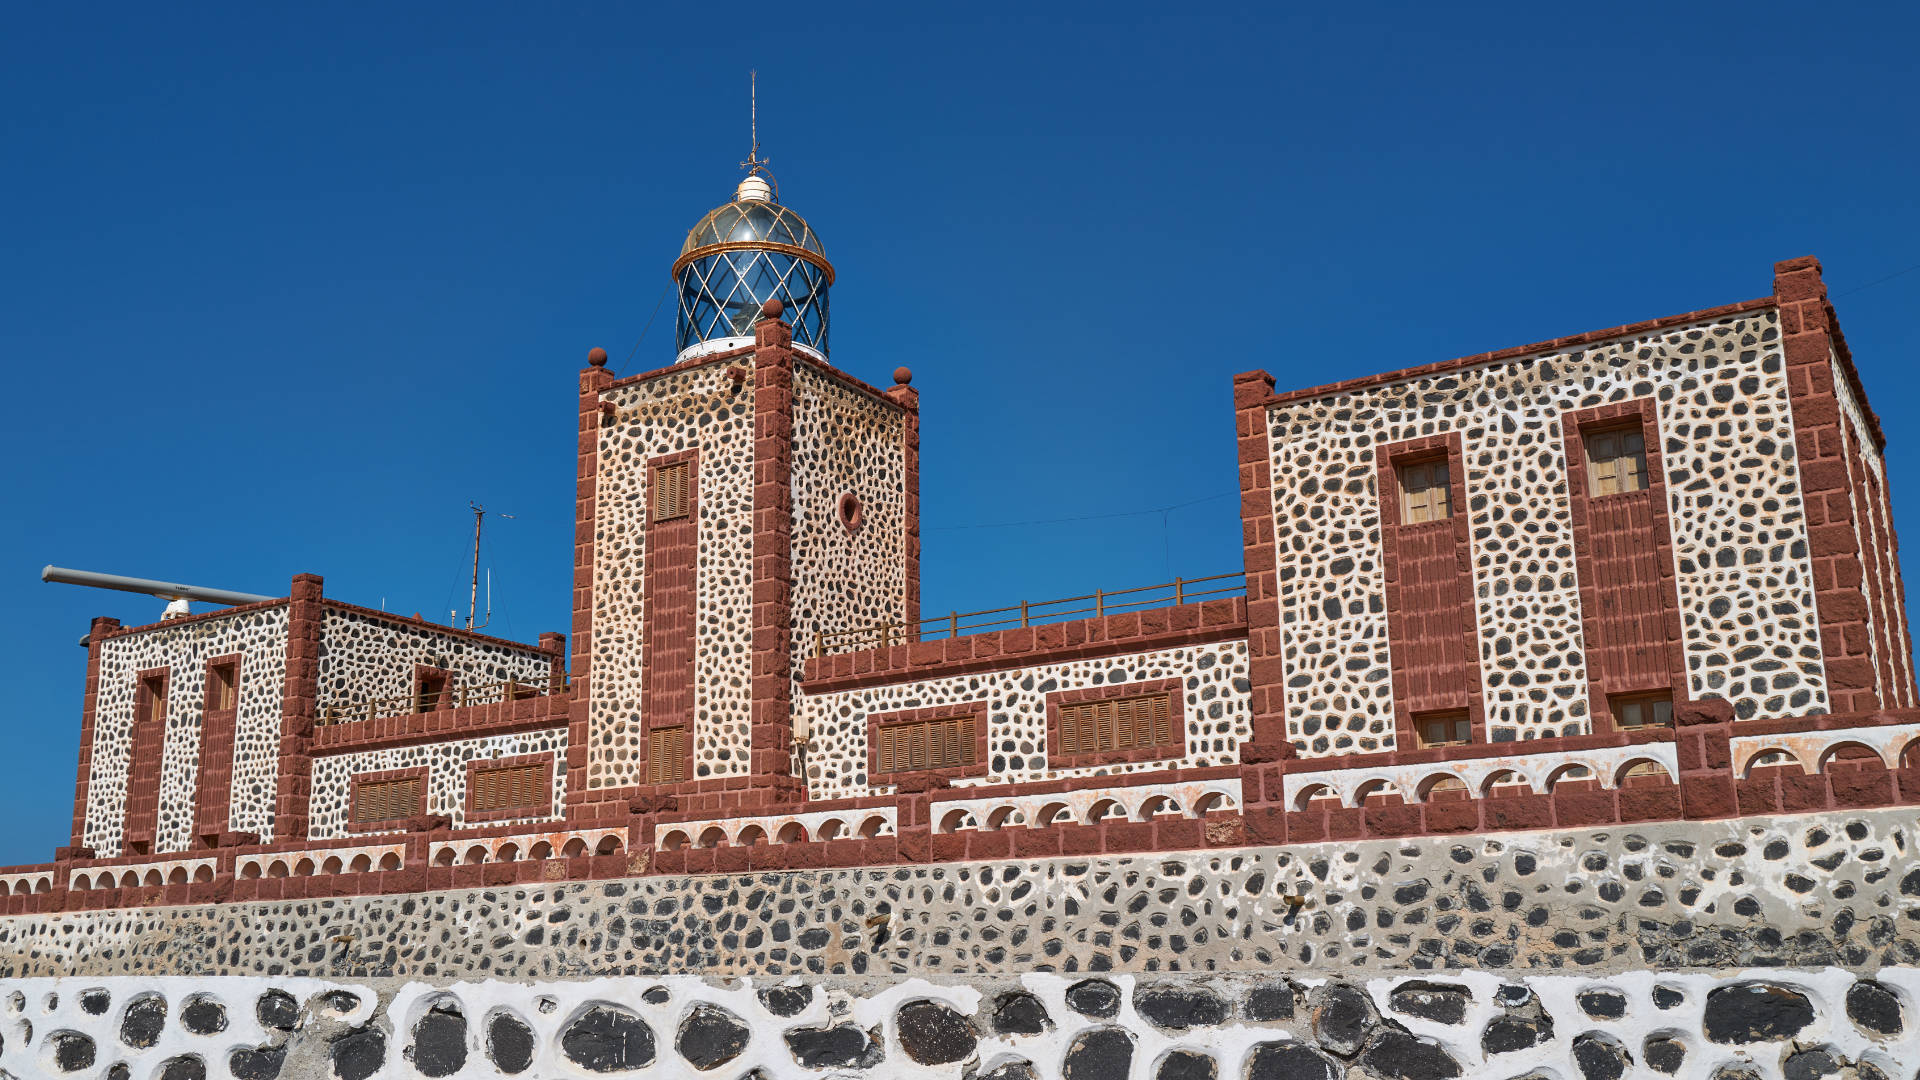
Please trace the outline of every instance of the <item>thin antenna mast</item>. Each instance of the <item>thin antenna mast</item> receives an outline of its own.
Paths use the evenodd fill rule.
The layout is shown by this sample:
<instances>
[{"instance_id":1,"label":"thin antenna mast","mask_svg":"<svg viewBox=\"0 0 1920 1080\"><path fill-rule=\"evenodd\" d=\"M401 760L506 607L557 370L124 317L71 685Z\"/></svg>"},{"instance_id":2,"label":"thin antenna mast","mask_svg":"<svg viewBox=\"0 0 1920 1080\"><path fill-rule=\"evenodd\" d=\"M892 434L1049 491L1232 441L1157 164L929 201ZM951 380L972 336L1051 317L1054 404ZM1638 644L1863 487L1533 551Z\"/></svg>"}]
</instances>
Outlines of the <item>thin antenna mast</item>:
<instances>
[{"instance_id":1,"label":"thin antenna mast","mask_svg":"<svg viewBox=\"0 0 1920 1080\"><path fill-rule=\"evenodd\" d=\"M470 507L474 514L474 534L469 612L466 620L465 629L474 630L475 619L478 597L478 590L480 570L479 566L482 524L485 509L478 504L470 501Z\"/></svg>"},{"instance_id":2,"label":"thin antenna mast","mask_svg":"<svg viewBox=\"0 0 1920 1080\"><path fill-rule=\"evenodd\" d=\"M765 176L773 188L776 199L778 198L778 185L770 170L770 159L761 157L757 134L757 70L750 70L750 124L751 146L748 159L740 163L741 168L747 170L748 176L759 174Z\"/></svg>"}]
</instances>

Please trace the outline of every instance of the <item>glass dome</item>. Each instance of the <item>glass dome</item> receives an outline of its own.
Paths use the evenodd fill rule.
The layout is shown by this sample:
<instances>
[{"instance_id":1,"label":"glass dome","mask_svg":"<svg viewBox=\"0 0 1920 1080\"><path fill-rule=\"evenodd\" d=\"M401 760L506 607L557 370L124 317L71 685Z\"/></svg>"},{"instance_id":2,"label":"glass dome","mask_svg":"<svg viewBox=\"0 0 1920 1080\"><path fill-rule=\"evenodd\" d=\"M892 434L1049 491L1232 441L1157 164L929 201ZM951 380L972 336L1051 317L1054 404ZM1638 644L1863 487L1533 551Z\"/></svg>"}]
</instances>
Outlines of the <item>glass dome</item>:
<instances>
[{"instance_id":1,"label":"glass dome","mask_svg":"<svg viewBox=\"0 0 1920 1080\"><path fill-rule=\"evenodd\" d=\"M692 229L672 270L679 294L675 347L681 352L707 341L751 335L763 303L771 298L782 301L796 341L827 355L828 292L835 275L818 236L800 215L774 200L771 185L755 174L741 182L734 200L709 212Z\"/></svg>"}]
</instances>

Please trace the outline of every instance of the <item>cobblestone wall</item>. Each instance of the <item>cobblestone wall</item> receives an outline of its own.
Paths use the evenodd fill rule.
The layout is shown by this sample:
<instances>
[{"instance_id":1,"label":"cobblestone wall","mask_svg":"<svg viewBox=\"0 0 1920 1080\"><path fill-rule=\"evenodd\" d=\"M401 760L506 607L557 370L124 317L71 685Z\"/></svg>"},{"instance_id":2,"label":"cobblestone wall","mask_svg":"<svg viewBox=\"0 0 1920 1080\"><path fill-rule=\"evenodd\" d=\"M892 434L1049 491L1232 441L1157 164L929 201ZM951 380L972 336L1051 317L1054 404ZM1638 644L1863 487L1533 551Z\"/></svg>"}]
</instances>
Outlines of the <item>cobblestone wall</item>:
<instances>
[{"instance_id":1,"label":"cobblestone wall","mask_svg":"<svg viewBox=\"0 0 1920 1080\"><path fill-rule=\"evenodd\" d=\"M1226 1076L1258 1080L1438 1080L1466 1076L1618 1080L1627 1075L1749 1080L1770 1077L1905 1080L1920 1049L1920 1033L1909 1026L1920 969L1884 969L1870 979L1829 967L1803 971L1760 969L1711 974L1642 972L1602 979L1565 975L1509 977L1479 972L1337 981L1276 971L1234 976L1017 976L926 980L625 978L533 983L332 982L295 978L31 979L0 983L0 1063L11 1075L267 1077L693 1075L756 1078L870 1075L985 1080L1196 1080Z\"/></svg>"}]
</instances>

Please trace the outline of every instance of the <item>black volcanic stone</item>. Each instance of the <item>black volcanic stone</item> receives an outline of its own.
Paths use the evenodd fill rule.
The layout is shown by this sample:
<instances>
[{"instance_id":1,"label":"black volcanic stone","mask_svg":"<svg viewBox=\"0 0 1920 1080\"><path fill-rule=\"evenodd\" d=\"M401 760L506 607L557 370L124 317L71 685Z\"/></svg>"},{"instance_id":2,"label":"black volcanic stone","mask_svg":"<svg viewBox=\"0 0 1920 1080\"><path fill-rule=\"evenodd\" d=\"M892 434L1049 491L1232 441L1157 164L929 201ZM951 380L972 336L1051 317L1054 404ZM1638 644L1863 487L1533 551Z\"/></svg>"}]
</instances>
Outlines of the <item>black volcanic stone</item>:
<instances>
[{"instance_id":1,"label":"black volcanic stone","mask_svg":"<svg viewBox=\"0 0 1920 1080\"><path fill-rule=\"evenodd\" d=\"M367 1027L353 1031L334 1040L329 1049L334 1071L339 1080L364 1080L377 1074L385 1064L386 1036L380 1029Z\"/></svg>"},{"instance_id":2,"label":"black volcanic stone","mask_svg":"<svg viewBox=\"0 0 1920 1080\"><path fill-rule=\"evenodd\" d=\"M797 1063L806 1068L851 1067L866 1068L879 1063L884 1054L884 1048L874 1042L865 1031L852 1023L825 1028L799 1028L786 1032L785 1037L790 1052Z\"/></svg>"},{"instance_id":3,"label":"black volcanic stone","mask_svg":"<svg viewBox=\"0 0 1920 1080\"><path fill-rule=\"evenodd\" d=\"M1361 1055L1358 1062L1372 1073L1395 1080L1445 1080L1463 1075L1460 1064L1438 1043L1401 1031L1389 1029L1380 1032Z\"/></svg>"},{"instance_id":4,"label":"black volcanic stone","mask_svg":"<svg viewBox=\"0 0 1920 1080\"><path fill-rule=\"evenodd\" d=\"M1900 1001L1896 995L1880 984L1863 980L1850 987L1845 998L1847 1015L1860 1029L1884 1036L1896 1036L1902 1033L1904 1026Z\"/></svg>"},{"instance_id":5,"label":"black volcanic stone","mask_svg":"<svg viewBox=\"0 0 1920 1080\"><path fill-rule=\"evenodd\" d=\"M1103 980L1092 979L1073 984L1065 993L1066 1003L1078 1013L1095 1019L1107 1019L1117 1015L1122 1000L1118 989L1112 984Z\"/></svg>"},{"instance_id":6,"label":"black volcanic stone","mask_svg":"<svg viewBox=\"0 0 1920 1080\"><path fill-rule=\"evenodd\" d=\"M1044 1005L1037 997L1024 991L1008 991L999 995L992 1006L991 1025L996 1034L1032 1035L1044 1033L1050 1021Z\"/></svg>"},{"instance_id":7,"label":"black volcanic stone","mask_svg":"<svg viewBox=\"0 0 1920 1080\"><path fill-rule=\"evenodd\" d=\"M1530 1048L1554 1037L1551 1020L1543 1016L1536 1018L1510 1015L1493 1018L1484 1029L1481 1040L1483 1053L1490 1055L1513 1052Z\"/></svg>"},{"instance_id":8,"label":"black volcanic stone","mask_svg":"<svg viewBox=\"0 0 1920 1080\"><path fill-rule=\"evenodd\" d=\"M197 995L188 999L181 1008L180 1018L182 1026L192 1033L198 1035L212 1035L223 1031L229 1025L225 1007L216 999L203 995Z\"/></svg>"},{"instance_id":9,"label":"black volcanic stone","mask_svg":"<svg viewBox=\"0 0 1920 1080\"><path fill-rule=\"evenodd\" d=\"M1062 1072L1063 1080L1111 1080L1129 1075L1134 1049L1132 1035L1124 1029L1115 1027L1098 1027L1083 1031L1074 1038L1063 1059Z\"/></svg>"},{"instance_id":10,"label":"black volcanic stone","mask_svg":"<svg viewBox=\"0 0 1920 1080\"><path fill-rule=\"evenodd\" d=\"M1345 1074L1344 1068L1323 1053L1296 1041L1262 1043L1255 1046L1247 1061L1245 1074L1246 1080L1340 1080Z\"/></svg>"},{"instance_id":11,"label":"black volcanic stone","mask_svg":"<svg viewBox=\"0 0 1920 1080\"><path fill-rule=\"evenodd\" d=\"M1812 1049L1795 1053L1784 1062L1782 1074L1785 1080L1819 1080L1840 1075L1843 1063L1832 1053L1824 1049Z\"/></svg>"},{"instance_id":12,"label":"black volcanic stone","mask_svg":"<svg viewBox=\"0 0 1920 1080\"><path fill-rule=\"evenodd\" d=\"M91 1068L94 1064L96 1056L96 1045L90 1037L79 1032L56 1032L52 1037L56 1066L63 1071L78 1071Z\"/></svg>"},{"instance_id":13,"label":"black volcanic stone","mask_svg":"<svg viewBox=\"0 0 1920 1080\"><path fill-rule=\"evenodd\" d=\"M939 1002L917 1001L902 1007L896 1014L896 1028L902 1048L913 1061L925 1065L948 1064L965 1060L973 1055L979 1039L979 1032L968 1018Z\"/></svg>"},{"instance_id":14,"label":"black volcanic stone","mask_svg":"<svg viewBox=\"0 0 1920 1080\"><path fill-rule=\"evenodd\" d=\"M738 1057L748 1045L752 1034L746 1024L728 1010L702 1002L695 1005L682 1022L677 1032L675 1045L678 1053L697 1069L703 1071L715 1068Z\"/></svg>"},{"instance_id":15,"label":"black volcanic stone","mask_svg":"<svg viewBox=\"0 0 1920 1080\"><path fill-rule=\"evenodd\" d=\"M1807 996L1786 988L1764 982L1718 988L1708 994L1703 1013L1703 1026L1707 1038L1715 1043L1736 1045L1791 1038L1814 1021L1814 1010Z\"/></svg>"},{"instance_id":16,"label":"black volcanic stone","mask_svg":"<svg viewBox=\"0 0 1920 1080\"><path fill-rule=\"evenodd\" d=\"M1655 986L1651 994L1653 1002L1659 1010L1670 1010L1684 1003L1685 997L1683 993L1677 989L1664 986Z\"/></svg>"},{"instance_id":17,"label":"black volcanic stone","mask_svg":"<svg viewBox=\"0 0 1920 1080\"><path fill-rule=\"evenodd\" d=\"M1471 991L1464 986L1423 982L1407 982L1395 988L1389 998L1389 1005L1397 1012L1438 1023L1453 1025L1463 1023L1472 999Z\"/></svg>"},{"instance_id":18,"label":"black volcanic stone","mask_svg":"<svg viewBox=\"0 0 1920 1080\"><path fill-rule=\"evenodd\" d=\"M131 1069L124 1063L116 1063L110 1066L106 1074L106 1080L131 1080Z\"/></svg>"},{"instance_id":19,"label":"black volcanic stone","mask_svg":"<svg viewBox=\"0 0 1920 1080\"><path fill-rule=\"evenodd\" d=\"M671 993L663 986L653 986L642 993L642 1001L651 1004L665 1004L671 997Z\"/></svg>"},{"instance_id":20,"label":"black volcanic stone","mask_svg":"<svg viewBox=\"0 0 1920 1080\"><path fill-rule=\"evenodd\" d=\"M758 991L759 1001L769 1012L778 1017L791 1017L806 1009L812 1002L815 990L809 985L767 987Z\"/></svg>"},{"instance_id":21,"label":"black volcanic stone","mask_svg":"<svg viewBox=\"0 0 1920 1080\"><path fill-rule=\"evenodd\" d=\"M1626 1014L1627 1000L1623 994L1612 990L1587 990L1578 994L1576 1000L1580 1008L1590 1017L1612 1020L1621 1018Z\"/></svg>"},{"instance_id":22,"label":"black volcanic stone","mask_svg":"<svg viewBox=\"0 0 1920 1080\"><path fill-rule=\"evenodd\" d=\"M1378 1017L1370 999L1363 991L1345 983L1331 983L1317 989L1309 998L1309 1011L1315 1036L1322 1046L1341 1056L1351 1056L1360 1050Z\"/></svg>"},{"instance_id":23,"label":"black volcanic stone","mask_svg":"<svg viewBox=\"0 0 1920 1080\"><path fill-rule=\"evenodd\" d=\"M456 1003L441 1002L429 1009L416 1024L413 1030L413 1045L405 1052L418 1071L429 1078L449 1076L463 1068L467 1059L466 1022Z\"/></svg>"},{"instance_id":24,"label":"black volcanic stone","mask_svg":"<svg viewBox=\"0 0 1920 1080\"><path fill-rule=\"evenodd\" d=\"M285 1057L285 1050L281 1047L263 1046L256 1048L241 1048L233 1051L228 1058L229 1069L235 1080L276 1080L280 1073Z\"/></svg>"},{"instance_id":25,"label":"black volcanic stone","mask_svg":"<svg viewBox=\"0 0 1920 1080\"><path fill-rule=\"evenodd\" d=\"M1154 986L1136 990L1134 998L1135 1010L1156 1027L1175 1030L1219 1025L1227 1019L1229 1011L1226 1003L1216 995L1203 989L1168 986Z\"/></svg>"},{"instance_id":26,"label":"black volcanic stone","mask_svg":"<svg viewBox=\"0 0 1920 1080\"><path fill-rule=\"evenodd\" d=\"M1625 1049L1610 1038L1596 1033L1587 1033L1576 1037L1572 1045L1573 1059L1584 1080L1619 1080L1625 1075L1631 1060Z\"/></svg>"},{"instance_id":27,"label":"black volcanic stone","mask_svg":"<svg viewBox=\"0 0 1920 1080\"><path fill-rule=\"evenodd\" d=\"M534 1034L530 1026L513 1013L505 1010L492 1014L487 1023L486 1048L488 1056L501 1071L510 1074L518 1074L531 1066L535 1047Z\"/></svg>"},{"instance_id":28,"label":"black volcanic stone","mask_svg":"<svg viewBox=\"0 0 1920 1080\"><path fill-rule=\"evenodd\" d=\"M81 992L78 999L82 1008L87 1014L96 1016L104 1014L110 1005L111 999L110 993L104 989L90 989Z\"/></svg>"},{"instance_id":29,"label":"black volcanic stone","mask_svg":"<svg viewBox=\"0 0 1920 1080\"><path fill-rule=\"evenodd\" d=\"M1642 1053L1645 1064L1657 1072L1668 1075L1677 1073L1686 1056L1685 1045L1677 1039L1666 1037L1649 1037L1643 1045Z\"/></svg>"},{"instance_id":30,"label":"black volcanic stone","mask_svg":"<svg viewBox=\"0 0 1920 1080\"><path fill-rule=\"evenodd\" d=\"M1276 983L1255 988L1248 995L1244 1005L1244 1011L1247 1018L1253 1021L1273 1021L1293 1018L1295 1010L1295 992L1293 987L1286 983Z\"/></svg>"},{"instance_id":31,"label":"black volcanic stone","mask_svg":"<svg viewBox=\"0 0 1920 1080\"><path fill-rule=\"evenodd\" d=\"M655 1040L651 1028L638 1016L620 1007L608 1005L595 1005L571 1022L561 1036L561 1050L568 1060L591 1072L611 1072L638 1069L651 1063L655 1056Z\"/></svg>"},{"instance_id":32,"label":"black volcanic stone","mask_svg":"<svg viewBox=\"0 0 1920 1080\"><path fill-rule=\"evenodd\" d=\"M155 1080L205 1080L207 1074L204 1060L196 1055L181 1055L167 1060L161 1067Z\"/></svg>"},{"instance_id":33,"label":"black volcanic stone","mask_svg":"<svg viewBox=\"0 0 1920 1080\"><path fill-rule=\"evenodd\" d=\"M339 1014L350 1014L359 1007L360 999L358 995L347 991L335 989L327 991L316 998L320 1007Z\"/></svg>"},{"instance_id":34,"label":"black volcanic stone","mask_svg":"<svg viewBox=\"0 0 1920 1080\"><path fill-rule=\"evenodd\" d=\"M1218 1080L1218 1066L1210 1056L1201 1052L1176 1048L1162 1058L1154 1074L1154 1080Z\"/></svg>"},{"instance_id":35,"label":"black volcanic stone","mask_svg":"<svg viewBox=\"0 0 1920 1080\"><path fill-rule=\"evenodd\" d=\"M291 1032L297 1026L300 1008L293 997L282 990L269 990L261 995L256 1004L256 1018L262 1026Z\"/></svg>"},{"instance_id":36,"label":"black volcanic stone","mask_svg":"<svg viewBox=\"0 0 1920 1080\"><path fill-rule=\"evenodd\" d=\"M139 1049L150 1048L156 1044L166 1025L167 1009L165 999L157 995L149 995L138 998L129 1004L123 1016L119 1034L120 1041L129 1047Z\"/></svg>"}]
</instances>

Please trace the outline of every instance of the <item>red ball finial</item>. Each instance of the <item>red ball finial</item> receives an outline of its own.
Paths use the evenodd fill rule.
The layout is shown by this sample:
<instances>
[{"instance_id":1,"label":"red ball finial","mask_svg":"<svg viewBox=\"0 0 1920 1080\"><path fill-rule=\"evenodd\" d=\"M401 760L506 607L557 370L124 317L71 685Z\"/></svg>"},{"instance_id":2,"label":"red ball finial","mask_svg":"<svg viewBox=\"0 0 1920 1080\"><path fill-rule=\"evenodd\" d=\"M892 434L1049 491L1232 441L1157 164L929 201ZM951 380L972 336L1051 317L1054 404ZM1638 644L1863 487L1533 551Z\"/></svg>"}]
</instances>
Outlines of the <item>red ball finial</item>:
<instances>
[{"instance_id":1,"label":"red ball finial","mask_svg":"<svg viewBox=\"0 0 1920 1080\"><path fill-rule=\"evenodd\" d=\"M596 367L604 367L608 361L608 354L604 348L594 347L588 352L588 360L590 365Z\"/></svg>"},{"instance_id":2,"label":"red ball finial","mask_svg":"<svg viewBox=\"0 0 1920 1080\"><path fill-rule=\"evenodd\" d=\"M905 366L897 367L894 373L894 380L896 384L903 386L907 385L911 382L912 376L911 369Z\"/></svg>"},{"instance_id":3,"label":"red ball finial","mask_svg":"<svg viewBox=\"0 0 1920 1080\"><path fill-rule=\"evenodd\" d=\"M780 318L784 311L784 305L779 299L775 298L764 302L761 308L761 312L766 318L775 319Z\"/></svg>"}]
</instances>

